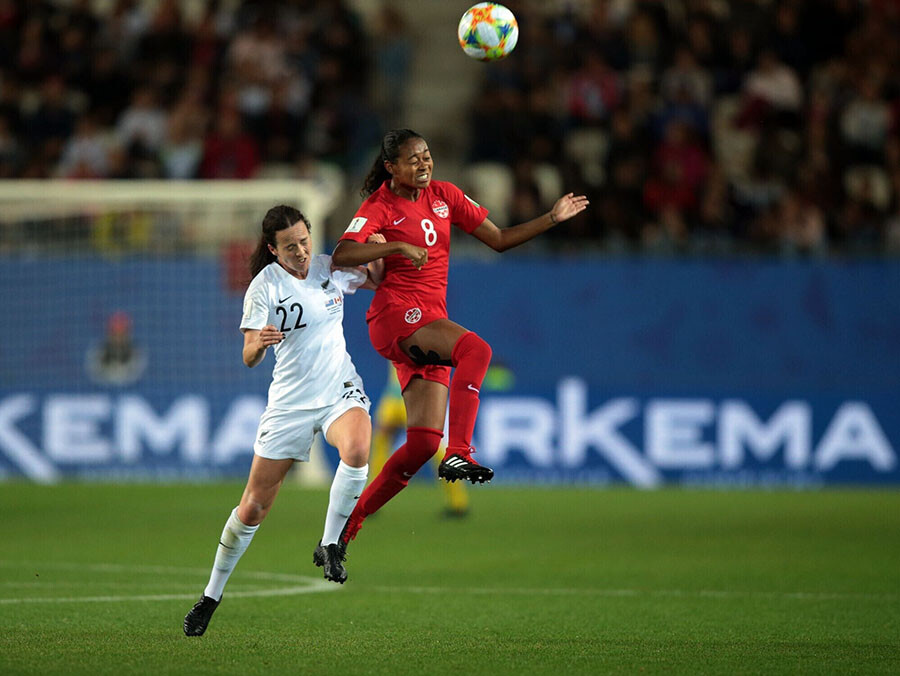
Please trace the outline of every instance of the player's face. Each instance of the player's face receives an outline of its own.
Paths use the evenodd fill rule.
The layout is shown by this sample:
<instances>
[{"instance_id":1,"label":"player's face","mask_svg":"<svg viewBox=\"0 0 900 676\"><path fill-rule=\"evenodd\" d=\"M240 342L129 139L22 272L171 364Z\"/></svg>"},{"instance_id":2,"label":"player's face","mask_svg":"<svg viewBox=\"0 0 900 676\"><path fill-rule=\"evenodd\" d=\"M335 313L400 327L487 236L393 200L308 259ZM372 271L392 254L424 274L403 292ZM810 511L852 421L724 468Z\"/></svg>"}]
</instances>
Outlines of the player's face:
<instances>
[{"instance_id":1,"label":"player's face","mask_svg":"<svg viewBox=\"0 0 900 676\"><path fill-rule=\"evenodd\" d=\"M414 190L421 190L428 187L433 173L433 161L426 142L420 138L412 138L400 146L398 156L393 163L386 163L388 170L392 175L395 187L402 187Z\"/></svg>"},{"instance_id":2,"label":"player's face","mask_svg":"<svg viewBox=\"0 0 900 676\"><path fill-rule=\"evenodd\" d=\"M270 250L277 258L279 263L290 273L302 279L306 278L309 268L309 261L311 250L311 238L305 223L301 220L290 227L276 232L276 247L269 246Z\"/></svg>"}]
</instances>

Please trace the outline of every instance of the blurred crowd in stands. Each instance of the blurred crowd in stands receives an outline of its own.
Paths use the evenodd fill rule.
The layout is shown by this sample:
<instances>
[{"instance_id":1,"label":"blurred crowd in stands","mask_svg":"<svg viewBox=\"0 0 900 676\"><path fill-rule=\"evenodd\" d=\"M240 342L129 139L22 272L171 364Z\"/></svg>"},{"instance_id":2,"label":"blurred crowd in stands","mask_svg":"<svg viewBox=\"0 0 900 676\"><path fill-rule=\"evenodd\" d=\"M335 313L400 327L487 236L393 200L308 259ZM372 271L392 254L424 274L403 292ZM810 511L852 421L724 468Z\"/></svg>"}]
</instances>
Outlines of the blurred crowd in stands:
<instances>
[{"instance_id":1,"label":"blurred crowd in stands","mask_svg":"<svg viewBox=\"0 0 900 676\"><path fill-rule=\"evenodd\" d=\"M808 256L829 252L900 251L900 18L898 0L595 0L582 12L540 13L540 3L514 3L522 31L514 56L487 73L472 119L470 161L509 163L514 177L512 223L533 213L547 191L535 177L534 164L545 163L558 167L564 188L589 193L593 212L572 226L584 238L598 238L608 246L657 250L728 251L737 248ZM572 233L554 230L563 243Z\"/></svg>"},{"instance_id":2,"label":"blurred crowd in stands","mask_svg":"<svg viewBox=\"0 0 900 676\"><path fill-rule=\"evenodd\" d=\"M287 2L207 2L202 13L187 22L182 2L171 0L149 3L138 0L115 0L108 12L96 13L91 0L73 0L67 3L39 0L0 0L0 178L251 178L287 166L300 173L311 158L325 158L343 165L368 152L382 132L370 105L366 84L373 64L367 34L356 15L341 1L294 0Z\"/></svg>"},{"instance_id":3,"label":"blurred crowd in stands","mask_svg":"<svg viewBox=\"0 0 900 676\"><path fill-rule=\"evenodd\" d=\"M803 255L900 252L900 1L882 0L509 0L522 32L512 57L483 67L483 80L467 121L469 166L502 169L510 182L507 223L520 222L549 207L556 189L584 192L591 197L591 212L549 235L561 247L598 246L614 250L725 252L744 250ZM403 124L403 95L413 54L402 16L426 0L388 1L365 24L344 0L210 1L188 21L178 1L111 0L100 14L92 1L0 0L0 178L232 178L304 176L317 161L335 163L357 182L386 128Z\"/></svg>"}]
</instances>

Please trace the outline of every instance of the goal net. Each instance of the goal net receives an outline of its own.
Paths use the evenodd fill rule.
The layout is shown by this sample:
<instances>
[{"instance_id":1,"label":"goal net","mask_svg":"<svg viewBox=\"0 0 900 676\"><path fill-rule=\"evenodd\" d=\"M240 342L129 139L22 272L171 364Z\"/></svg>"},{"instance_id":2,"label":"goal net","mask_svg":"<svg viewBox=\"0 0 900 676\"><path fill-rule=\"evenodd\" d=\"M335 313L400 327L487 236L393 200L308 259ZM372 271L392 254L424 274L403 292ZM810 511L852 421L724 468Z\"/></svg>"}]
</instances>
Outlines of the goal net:
<instances>
[{"instance_id":1,"label":"goal net","mask_svg":"<svg viewBox=\"0 0 900 676\"><path fill-rule=\"evenodd\" d=\"M283 203L297 206L311 220L314 251L322 251L322 224L340 199L340 178L317 181L286 180L191 182L147 181L0 181L0 306L6 331L0 356L0 478L22 476L46 482L62 478L196 479L243 476L252 458L252 440L271 376L271 356L259 367L249 370L241 363L239 326L243 293L249 280L248 257L258 241L260 223L268 208ZM315 483L328 474L320 446L300 476Z\"/></svg>"}]
</instances>

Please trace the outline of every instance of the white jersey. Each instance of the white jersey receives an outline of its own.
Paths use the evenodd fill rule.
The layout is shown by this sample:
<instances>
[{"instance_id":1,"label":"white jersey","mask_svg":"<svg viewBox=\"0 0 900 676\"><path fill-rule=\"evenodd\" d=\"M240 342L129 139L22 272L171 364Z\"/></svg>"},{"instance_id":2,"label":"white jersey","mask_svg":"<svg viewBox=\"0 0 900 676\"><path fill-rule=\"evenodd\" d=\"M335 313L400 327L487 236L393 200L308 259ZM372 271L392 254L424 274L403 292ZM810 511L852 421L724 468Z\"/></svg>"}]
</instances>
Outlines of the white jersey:
<instances>
[{"instance_id":1,"label":"white jersey","mask_svg":"<svg viewBox=\"0 0 900 676\"><path fill-rule=\"evenodd\" d=\"M367 274L357 269L339 269L331 272L331 256L317 255L311 258L307 279L301 280L288 273L276 262L269 264L252 280L245 295L241 328L259 330L270 323L284 333L285 339L273 347L276 361L268 396L268 407L276 409L312 409L331 405L342 396L345 383L359 378L347 350L342 327L344 294L352 294L367 280Z\"/></svg>"}]
</instances>

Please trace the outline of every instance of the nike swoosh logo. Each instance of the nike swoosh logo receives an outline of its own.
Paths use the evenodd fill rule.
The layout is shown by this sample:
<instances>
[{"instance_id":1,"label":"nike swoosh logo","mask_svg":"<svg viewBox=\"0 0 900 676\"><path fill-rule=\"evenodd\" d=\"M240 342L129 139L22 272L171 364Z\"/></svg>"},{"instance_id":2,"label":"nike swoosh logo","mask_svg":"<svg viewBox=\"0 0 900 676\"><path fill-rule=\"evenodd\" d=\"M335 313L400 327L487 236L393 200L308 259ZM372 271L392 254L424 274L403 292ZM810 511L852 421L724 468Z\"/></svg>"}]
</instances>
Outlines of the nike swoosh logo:
<instances>
[{"instance_id":1,"label":"nike swoosh logo","mask_svg":"<svg viewBox=\"0 0 900 676\"><path fill-rule=\"evenodd\" d=\"M356 497L355 495L353 499L356 500L360 498L361 496L362 495L357 495Z\"/></svg>"},{"instance_id":2,"label":"nike swoosh logo","mask_svg":"<svg viewBox=\"0 0 900 676\"><path fill-rule=\"evenodd\" d=\"M284 302L292 297L292 295L288 295L290 296L283 298L285 299L281 299L277 302L282 303Z\"/></svg>"},{"instance_id":3,"label":"nike swoosh logo","mask_svg":"<svg viewBox=\"0 0 900 676\"><path fill-rule=\"evenodd\" d=\"M468 389L475 392L476 394L480 392L480 390L479 389L472 386L472 384L468 384L467 386L467 390Z\"/></svg>"},{"instance_id":4,"label":"nike swoosh logo","mask_svg":"<svg viewBox=\"0 0 900 676\"><path fill-rule=\"evenodd\" d=\"M414 475L406 472L402 472L403 476L407 478L410 478Z\"/></svg>"},{"instance_id":5,"label":"nike swoosh logo","mask_svg":"<svg viewBox=\"0 0 900 676\"><path fill-rule=\"evenodd\" d=\"M393 225L397 225L407 218L406 217L402 217L402 218L393 221Z\"/></svg>"}]
</instances>

